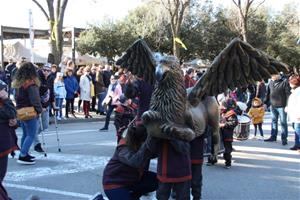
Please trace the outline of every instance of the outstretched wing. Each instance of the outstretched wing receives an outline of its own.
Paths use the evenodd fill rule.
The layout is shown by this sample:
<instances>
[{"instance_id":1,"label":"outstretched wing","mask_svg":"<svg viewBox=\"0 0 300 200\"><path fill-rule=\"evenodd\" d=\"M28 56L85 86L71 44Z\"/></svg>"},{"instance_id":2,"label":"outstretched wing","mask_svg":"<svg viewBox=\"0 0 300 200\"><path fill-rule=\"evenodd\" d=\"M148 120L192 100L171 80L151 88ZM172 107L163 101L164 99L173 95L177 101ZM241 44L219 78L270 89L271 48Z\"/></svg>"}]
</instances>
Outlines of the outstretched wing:
<instances>
[{"instance_id":1,"label":"outstretched wing","mask_svg":"<svg viewBox=\"0 0 300 200\"><path fill-rule=\"evenodd\" d=\"M288 66L278 61L259 50L254 48L249 44L243 41L238 38L235 38L223 49L215 59L204 75L200 79L196 84L189 94L188 99L193 104L201 99L205 96L214 96L220 94L224 92L228 89L233 89L237 87L242 87L271 77L271 74L276 74L282 71L286 73L288 70Z\"/></svg>"},{"instance_id":2,"label":"outstretched wing","mask_svg":"<svg viewBox=\"0 0 300 200\"><path fill-rule=\"evenodd\" d=\"M136 41L126 50L126 52L121 58L117 60L116 64L131 71L131 73L140 77L144 78L145 81L151 83L152 85L155 81L155 61L151 51L147 44L143 39L140 39Z\"/></svg>"}]
</instances>

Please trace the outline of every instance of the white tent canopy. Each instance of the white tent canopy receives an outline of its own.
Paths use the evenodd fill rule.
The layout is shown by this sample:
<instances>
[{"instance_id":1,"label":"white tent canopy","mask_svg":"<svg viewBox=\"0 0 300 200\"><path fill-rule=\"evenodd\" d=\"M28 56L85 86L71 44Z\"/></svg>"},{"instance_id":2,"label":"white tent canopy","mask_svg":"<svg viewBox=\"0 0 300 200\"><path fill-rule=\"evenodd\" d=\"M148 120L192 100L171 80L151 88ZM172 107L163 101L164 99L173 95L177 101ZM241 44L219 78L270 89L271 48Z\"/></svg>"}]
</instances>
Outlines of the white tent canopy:
<instances>
[{"instance_id":1,"label":"white tent canopy","mask_svg":"<svg viewBox=\"0 0 300 200\"><path fill-rule=\"evenodd\" d=\"M15 61L21 60L21 57L25 57L29 62L31 57L31 53L30 49L27 48L18 41L17 42L9 44L6 44L4 47L4 61L7 62L9 58L13 58L14 62ZM34 62L37 63L46 63L47 61L47 57L42 56L34 52L33 51L34 58Z\"/></svg>"},{"instance_id":2,"label":"white tent canopy","mask_svg":"<svg viewBox=\"0 0 300 200\"><path fill-rule=\"evenodd\" d=\"M107 62L107 59L103 57L98 58L88 54L81 55L80 53L76 52L75 53L75 59L76 65L81 65L98 64L102 64ZM64 55L62 56L62 60L66 57L70 57L71 59L72 55L70 51L68 54L68 50L70 50L70 49L64 51Z\"/></svg>"}]
</instances>

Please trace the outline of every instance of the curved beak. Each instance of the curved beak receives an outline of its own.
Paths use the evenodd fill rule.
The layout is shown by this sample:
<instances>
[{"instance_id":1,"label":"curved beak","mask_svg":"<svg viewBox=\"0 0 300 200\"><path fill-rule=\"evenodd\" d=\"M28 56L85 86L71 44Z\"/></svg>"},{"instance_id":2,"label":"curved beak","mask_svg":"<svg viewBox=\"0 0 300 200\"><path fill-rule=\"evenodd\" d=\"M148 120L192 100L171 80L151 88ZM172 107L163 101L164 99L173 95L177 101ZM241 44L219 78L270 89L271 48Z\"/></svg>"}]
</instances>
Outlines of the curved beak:
<instances>
[{"instance_id":1,"label":"curved beak","mask_svg":"<svg viewBox=\"0 0 300 200\"><path fill-rule=\"evenodd\" d=\"M163 76L166 70L166 67L162 66L164 65L158 64L156 67L155 73L155 77L158 82L162 80L163 78Z\"/></svg>"}]
</instances>

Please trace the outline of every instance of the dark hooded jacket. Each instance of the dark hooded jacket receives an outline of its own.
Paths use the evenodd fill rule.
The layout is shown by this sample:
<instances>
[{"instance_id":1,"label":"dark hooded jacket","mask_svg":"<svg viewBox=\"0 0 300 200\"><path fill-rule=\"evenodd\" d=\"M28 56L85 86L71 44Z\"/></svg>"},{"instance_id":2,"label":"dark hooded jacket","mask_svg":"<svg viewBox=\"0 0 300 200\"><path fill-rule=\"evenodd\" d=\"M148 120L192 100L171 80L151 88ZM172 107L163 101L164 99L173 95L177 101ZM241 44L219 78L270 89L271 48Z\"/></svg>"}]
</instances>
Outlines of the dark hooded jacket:
<instances>
[{"instance_id":1,"label":"dark hooded jacket","mask_svg":"<svg viewBox=\"0 0 300 200\"><path fill-rule=\"evenodd\" d=\"M53 84L54 86L54 81L53 76L51 76L49 75L47 79L45 77L42 71L40 69L38 72L41 84L39 90L41 101L41 105L42 103L43 108L47 108L53 101L54 103L54 89Z\"/></svg>"}]
</instances>

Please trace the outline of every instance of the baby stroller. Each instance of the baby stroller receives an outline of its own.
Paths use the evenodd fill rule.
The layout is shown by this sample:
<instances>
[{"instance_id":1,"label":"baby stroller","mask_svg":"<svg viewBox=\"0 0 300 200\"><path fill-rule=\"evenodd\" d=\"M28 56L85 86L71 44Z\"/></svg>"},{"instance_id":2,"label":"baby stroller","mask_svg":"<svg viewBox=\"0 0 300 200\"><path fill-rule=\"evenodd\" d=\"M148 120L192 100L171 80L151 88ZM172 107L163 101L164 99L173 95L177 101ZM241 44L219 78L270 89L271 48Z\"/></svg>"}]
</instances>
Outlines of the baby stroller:
<instances>
[{"instance_id":1,"label":"baby stroller","mask_svg":"<svg viewBox=\"0 0 300 200\"><path fill-rule=\"evenodd\" d=\"M123 133L126 129L131 121L135 118L137 109L138 106L136 102L129 100L131 101L126 100L125 102L119 105L115 108L115 115L114 124L116 128L117 136L117 143L123 137Z\"/></svg>"}]
</instances>

